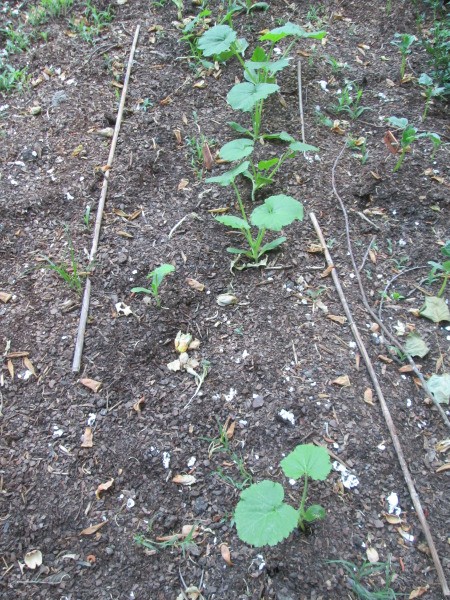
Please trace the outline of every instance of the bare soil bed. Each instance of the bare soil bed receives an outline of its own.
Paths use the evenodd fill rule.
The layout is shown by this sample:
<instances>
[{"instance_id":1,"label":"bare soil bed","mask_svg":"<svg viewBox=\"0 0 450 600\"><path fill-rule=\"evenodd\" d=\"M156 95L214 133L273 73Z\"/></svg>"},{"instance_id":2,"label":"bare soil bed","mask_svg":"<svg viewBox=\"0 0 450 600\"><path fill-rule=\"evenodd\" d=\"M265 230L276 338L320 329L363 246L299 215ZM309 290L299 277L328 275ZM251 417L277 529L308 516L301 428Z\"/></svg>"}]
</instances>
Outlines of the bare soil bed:
<instances>
[{"instance_id":1,"label":"bare soil bed","mask_svg":"<svg viewBox=\"0 0 450 600\"><path fill-rule=\"evenodd\" d=\"M214 159L219 148L236 136L225 123L237 119L225 98L241 71L234 59L211 73L201 72L180 38L175 4L132 0L112 5L114 20L89 44L69 27L70 19L82 18L86 3L76 1L67 14L40 26L47 38L36 37L28 51L10 57L16 66L27 66L32 82L0 99L0 292L0 345L3 358L0 403L1 597L54 600L200 598L193 586L207 599L333 600L358 597L341 565L326 561L345 560L361 565L372 547L395 574L392 586L398 597L442 598L442 592L377 397L358 351L327 267L308 213L315 211L346 295L380 381L446 574L449 579L449 470L436 471L449 460L435 445L450 436L441 416L412 375L403 373L362 302L348 251L344 217L332 187L333 164L337 190L346 207L353 250L369 302L378 312L383 290L392 279L380 316L395 336L402 327L418 331L431 350L419 363L424 376L448 371L450 347L448 322L435 323L412 314L440 284L427 285L428 261L439 259L440 246L449 238L450 148L444 143L434 157L428 139L412 145L400 170L392 172L397 159L382 140L387 131L386 116L406 117L422 131L437 132L446 143L450 135L446 104L435 100L425 123L421 123L424 101L414 80L399 84L399 50L390 43L396 32L418 34L414 2L393 0L389 16L384 2L323 1L314 14L309 3L273 0L267 12L237 13L232 24L253 49L261 32L290 20L308 29L326 29L326 41L301 40L294 46L292 65L279 77L280 93L268 99L263 118L266 131L286 131L301 140L296 61L301 58L306 141L321 150L308 161L301 153L285 164L269 193L290 195L304 203L305 219L285 229L286 242L269 256L266 267L234 269L226 247L240 241L213 218L217 208L237 214L233 193L204 180L229 168L217 161L207 173L200 150L207 139ZM289 484L279 468L280 460L299 443L323 444L358 477L359 485L348 490L335 470L325 482L310 483L309 500L324 505L328 514L305 534L297 532L275 547L252 548L238 539L232 517L242 487L269 477L284 484L289 500L297 503L302 486ZM113 126L134 31L141 26L119 139L111 171L98 252L91 273L92 293L80 374L71 372L82 298L44 264L68 262L68 231L81 272L87 269L95 216L111 141L98 133ZM177 358L173 343L179 331L191 333L201 344L189 354L210 368L196 397L196 380L187 372L171 372L166 365ZM361 105L370 108L356 120L329 110L348 80L364 90ZM145 275L164 262L177 267L161 286L161 307L130 288L149 285ZM136 535L154 540L180 532L185 525L196 525L196 538L151 550L136 543ZM0 28L10 21L22 25L32 4L9 2L0 15ZM407 72L416 78L428 68L426 53L418 43L409 57ZM362 165L360 151L342 150L348 136L367 139L368 160ZM386 498L395 491L402 511L399 520L389 516ZM24 555L38 549L44 560L34 571L24 565ZM229 429L228 451L218 443L220 427ZM235 296L236 302L222 307L216 300L221 293ZM174 484L175 475L193 475L193 485ZM97 393L79 381L88 378L103 384ZM383 586L380 576L364 582L370 589ZM239 185L251 211L248 186L243 180ZM127 316L118 311L120 301L132 310ZM89 426L93 444L82 447ZM186 3L185 17L200 10ZM89 204L92 214L88 225L82 221ZM293 423L279 415L283 410L293 414ZM232 565L222 557L228 547ZM432 16L428 11L423 27L429 26ZM114 480L103 492L97 487Z\"/></svg>"}]
</instances>

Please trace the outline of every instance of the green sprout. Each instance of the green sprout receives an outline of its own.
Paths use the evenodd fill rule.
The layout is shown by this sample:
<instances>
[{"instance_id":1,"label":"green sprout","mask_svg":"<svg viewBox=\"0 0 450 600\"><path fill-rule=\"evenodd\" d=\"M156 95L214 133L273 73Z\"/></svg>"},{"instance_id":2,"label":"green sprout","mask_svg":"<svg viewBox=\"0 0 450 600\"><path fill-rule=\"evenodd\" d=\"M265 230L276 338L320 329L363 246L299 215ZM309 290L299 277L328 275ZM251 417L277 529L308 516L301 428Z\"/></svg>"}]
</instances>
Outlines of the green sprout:
<instances>
[{"instance_id":1,"label":"green sprout","mask_svg":"<svg viewBox=\"0 0 450 600\"><path fill-rule=\"evenodd\" d=\"M297 480L304 477L304 485L300 503L297 509L284 502L284 490L280 483L267 480L254 484L242 491L234 514L238 537L243 541L253 546L260 547L267 545L274 546L286 538L298 527L305 531L307 525L325 517L325 509L319 505L312 505L306 508L306 502L308 494L308 478L318 481L324 481L332 469L329 454L325 448L311 444L298 446L281 461L280 465L286 477Z\"/></svg>"},{"instance_id":2,"label":"green sprout","mask_svg":"<svg viewBox=\"0 0 450 600\"><path fill-rule=\"evenodd\" d=\"M447 240L446 244L441 247L441 253L444 257L449 259L442 262L438 262L430 261L428 263L432 268L428 276L429 280L433 281L439 276L443 278L443 281L440 289L437 295L438 298L440 298L444 295L448 280L450 279L450 240Z\"/></svg>"},{"instance_id":3,"label":"green sprout","mask_svg":"<svg viewBox=\"0 0 450 600\"><path fill-rule=\"evenodd\" d=\"M386 563L380 562L365 562L359 567L352 562L341 560L337 560L325 561L330 564L336 564L342 567L348 575L350 587L360 600L396 600L396 592L390 587L394 579L390 558ZM382 588L375 589L373 578L379 576L382 582Z\"/></svg>"},{"instance_id":4,"label":"green sprout","mask_svg":"<svg viewBox=\"0 0 450 600\"><path fill-rule=\"evenodd\" d=\"M159 288L165 277L170 273L175 271L175 267L171 264L164 263L146 276L147 279L151 279L151 289L140 287L131 288L131 292L136 293L143 293L151 295L155 298L156 304L159 308L161 304L161 300L159 294Z\"/></svg>"},{"instance_id":5,"label":"green sprout","mask_svg":"<svg viewBox=\"0 0 450 600\"><path fill-rule=\"evenodd\" d=\"M69 263L56 263L46 256L43 257L48 264L42 266L54 272L64 281L68 284L69 288L73 290L78 294L80 294L82 289L82 276L84 276L88 273L80 271L79 265L75 253L72 241L67 228L66 229L66 233L68 241L69 251Z\"/></svg>"},{"instance_id":6,"label":"green sprout","mask_svg":"<svg viewBox=\"0 0 450 600\"><path fill-rule=\"evenodd\" d=\"M409 152L412 144L416 141L422 138L427 138L433 143L433 152L430 158L433 158L437 150L442 144L440 136L438 134L431 132L418 133L418 129L410 124L409 124L408 119L404 118L391 117L387 119L388 124L399 129L402 133L399 143L400 156L393 170L395 172L401 168L407 152Z\"/></svg>"},{"instance_id":7,"label":"green sprout","mask_svg":"<svg viewBox=\"0 0 450 600\"><path fill-rule=\"evenodd\" d=\"M425 121L432 98L434 98L442 95L446 88L440 86L434 82L432 78L428 74L424 73L418 78L418 84L424 88L425 102L425 106L424 111L422 115L422 121Z\"/></svg>"},{"instance_id":8,"label":"green sprout","mask_svg":"<svg viewBox=\"0 0 450 600\"><path fill-rule=\"evenodd\" d=\"M399 50L401 54L400 79L401 82L404 78L406 69L406 63L407 57L411 52L411 48L413 44L417 41L417 37L415 35L407 34L402 34L396 33L393 40L391 42L392 45L396 46Z\"/></svg>"},{"instance_id":9,"label":"green sprout","mask_svg":"<svg viewBox=\"0 0 450 600\"><path fill-rule=\"evenodd\" d=\"M83 217L83 222L87 230L88 228L89 230L90 221L91 209L90 205L86 205L85 211Z\"/></svg>"},{"instance_id":10,"label":"green sprout","mask_svg":"<svg viewBox=\"0 0 450 600\"><path fill-rule=\"evenodd\" d=\"M338 104L332 106L331 110L336 113L346 113L353 120L359 118L365 111L373 109L365 107L360 106L361 98L362 100L363 90L359 88L353 83L348 83L343 89L338 92L337 97Z\"/></svg>"}]
</instances>

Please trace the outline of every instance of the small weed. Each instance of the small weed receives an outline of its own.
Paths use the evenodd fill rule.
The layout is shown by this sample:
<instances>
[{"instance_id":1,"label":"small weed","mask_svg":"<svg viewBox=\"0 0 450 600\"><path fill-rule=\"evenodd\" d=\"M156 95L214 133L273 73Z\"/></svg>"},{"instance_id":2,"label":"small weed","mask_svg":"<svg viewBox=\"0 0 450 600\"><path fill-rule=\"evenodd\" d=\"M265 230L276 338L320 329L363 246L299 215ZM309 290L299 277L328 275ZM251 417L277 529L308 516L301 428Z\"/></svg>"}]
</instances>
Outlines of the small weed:
<instances>
[{"instance_id":1,"label":"small weed","mask_svg":"<svg viewBox=\"0 0 450 600\"><path fill-rule=\"evenodd\" d=\"M267 11L269 8L269 4L266 2L254 2L254 0L234 0L233 2L229 2L228 11L233 10L233 13L244 9L247 15L254 11Z\"/></svg>"},{"instance_id":2,"label":"small weed","mask_svg":"<svg viewBox=\"0 0 450 600\"><path fill-rule=\"evenodd\" d=\"M154 104L151 100L150 98L146 98L142 100L141 105L141 110L145 112L147 112L148 109L152 108Z\"/></svg>"},{"instance_id":3,"label":"small weed","mask_svg":"<svg viewBox=\"0 0 450 600\"><path fill-rule=\"evenodd\" d=\"M185 139L186 143L189 148L191 157L191 166L197 178L201 180L203 176L204 154L204 149L206 144L210 150L212 148L216 145L215 139L208 139L204 134L200 133L199 137L192 136Z\"/></svg>"},{"instance_id":4,"label":"small weed","mask_svg":"<svg viewBox=\"0 0 450 600\"><path fill-rule=\"evenodd\" d=\"M29 48L30 42L30 37L18 27L16 30L10 22L5 28L0 29L0 38L6 38L6 43L3 52L4 55L8 55L17 53L25 51Z\"/></svg>"},{"instance_id":5,"label":"small weed","mask_svg":"<svg viewBox=\"0 0 450 600\"><path fill-rule=\"evenodd\" d=\"M360 137L355 139L350 136L347 139L347 144L348 148L354 152L354 155L358 157L362 165L365 165L368 159L368 153L366 143L366 138Z\"/></svg>"},{"instance_id":6,"label":"small weed","mask_svg":"<svg viewBox=\"0 0 450 600\"><path fill-rule=\"evenodd\" d=\"M89 229L90 223L91 208L90 205L87 205L83 216L83 222L85 226L86 229Z\"/></svg>"},{"instance_id":7,"label":"small weed","mask_svg":"<svg viewBox=\"0 0 450 600\"><path fill-rule=\"evenodd\" d=\"M442 277L443 279L441 287L437 295L440 299L444 295L448 280L450 279L450 240L447 240L446 244L441 248L441 253L444 258L447 259L442 262L438 262L430 261L428 263L432 268L428 276L428 281L434 281L438 279L438 277Z\"/></svg>"},{"instance_id":8,"label":"small weed","mask_svg":"<svg viewBox=\"0 0 450 600\"><path fill-rule=\"evenodd\" d=\"M418 129L409 123L407 118L403 118L391 117L387 119L389 125L398 128L401 132L401 136L397 143L396 140L397 147L393 149L399 156L396 164L393 169L394 173L400 169L404 161L407 152L409 152L413 143L422 138L427 138L433 143L433 150L432 157L433 159L437 150L442 144L440 136L436 133L428 132L418 133Z\"/></svg>"},{"instance_id":9,"label":"small weed","mask_svg":"<svg viewBox=\"0 0 450 600\"><path fill-rule=\"evenodd\" d=\"M317 4L319 5L311 5L308 10L306 14L306 20L310 23L316 26L321 26L325 20L326 9L323 5Z\"/></svg>"},{"instance_id":10,"label":"small weed","mask_svg":"<svg viewBox=\"0 0 450 600\"><path fill-rule=\"evenodd\" d=\"M27 80L28 79L27 68L18 69L7 63L4 63L0 56L0 92L10 92L14 90L21 89Z\"/></svg>"},{"instance_id":11,"label":"small weed","mask_svg":"<svg viewBox=\"0 0 450 600\"><path fill-rule=\"evenodd\" d=\"M145 535L140 534L135 536L134 540L136 544L144 547L156 553L164 550L168 548L180 549L184 559L190 551L197 549L196 543L194 540L199 534L199 529L196 523L193 525L187 525L182 528L182 532L164 536L160 536L155 539L151 539ZM148 528L148 534L151 534L153 527L153 522L150 522Z\"/></svg>"},{"instance_id":12,"label":"small weed","mask_svg":"<svg viewBox=\"0 0 450 600\"><path fill-rule=\"evenodd\" d=\"M327 561L327 563L342 566L348 577L348 582L352 590L360 600L395 600L397 596L391 586L395 578L390 559L386 563L380 562L371 563L366 561L359 567L353 563L348 561L340 560ZM374 578L379 578L381 587L376 586Z\"/></svg>"},{"instance_id":13,"label":"small weed","mask_svg":"<svg viewBox=\"0 0 450 600\"><path fill-rule=\"evenodd\" d=\"M43 266L43 267L55 272L60 278L68 284L69 288L73 290L78 294L80 294L82 289L82 276L86 276L86 272L81 272L75 253L74 247L67 228L66 229L66 233L68 241L69 251L69 263L62 263L58 264L52 261L49 257L45 256L43 258L48 264Z\"/></svg>"},{"instance_id":14,"label":"small weed","mask_svg":"<svg viewBox=\"0 0 450 600\"><path fill-rule=\"evenodd\" d=\"M429 61L431 69L430 75L437 85L444 88L443 96L450 96L450 14L447 14L445 19L434 22L434 27L430 29L430 37L421 41L429 57Z\"/></svg>"},{"instance_id":15,"label":"small weed","mask_svg":"<svg viewBox=\"0 0 450 600\"><path fill-rule=\"evenodd\" d=\"M445 91L445 86L438 86L428 74L424 73L418 78L418 84L424 89L425 101L425 106L424 111L422 115L422 121L425 121L432 98L442 96Z\"/></svg>"},{"instance_id":16,"label":"small weed","mask_svg":"<svg viewBox=\"0 0 450 600\"><path fill-rule=\"evenodd\" d=\"M338 104L332 106L330 109L337 114L341 113L345 113L353 120L359 118L365 111L373 109L365 107L360 106L361 98L362 100L363 90L359 88L353 83L349 83L342 89L337 92L337 96Z\"/></svg>"},{"instance_id":17,"label":"small weed","mask_svg":"<svg viewBox=\"0 0 450 600\"><path fill-rule=\"evenodd\" d=\"M330 55L327 55L323 58L325 58L325 63L331 66L332 73L334 74L338 74L341 70L346 69L348 68L348 64L342 62L335 58Z\"/></svg>"},{"instance_id":18,"label":"small weed","mask_svg":"<svg viewBox=\"0 0 450 600\"><path fill-rule=\"evenodd\" d=\"M83 40L89 43L93 43L95 39L101 32L105 28L112 22L114 15L111 7L110 6L105 10L98 10L94 5L87 1L84 15L80 18L72 19L70 25L71 29L77 33L81 38Z\"/></svg>"}]
</instances>

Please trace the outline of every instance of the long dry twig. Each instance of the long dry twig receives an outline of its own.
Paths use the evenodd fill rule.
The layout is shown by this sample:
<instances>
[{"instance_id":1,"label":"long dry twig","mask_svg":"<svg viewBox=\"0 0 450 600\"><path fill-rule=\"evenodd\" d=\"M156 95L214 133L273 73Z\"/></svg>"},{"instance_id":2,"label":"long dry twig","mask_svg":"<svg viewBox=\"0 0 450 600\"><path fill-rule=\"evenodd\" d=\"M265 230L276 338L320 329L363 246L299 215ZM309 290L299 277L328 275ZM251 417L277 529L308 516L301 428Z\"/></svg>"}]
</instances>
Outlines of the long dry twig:
<instances>
[{"instance_id":1,"label":"long dry twig","mask_svg":"<svg viewBox=\"0 0 450 600\"><path fill-rule=\"evenodd\" d=\"M378 317L372 309L368 301L353 252L350 234L348 215L344 204L337 190L335 176L337 165L346 147L345 143L342 149L335 160L332 169L332 184L333 192L337 199L344 217L348 251L354 272L360 291L361 296L364 306L374 321L378 324L385 335L395 347L399 349L406 357L414 373L419 380L426 395L430 398L440 414L446 426L450 429L450 422L444 410L440 404L435 398L431 392L423 376L412 357L405 350L398 340Z\"/></svg>"},{"instance_id":2,"label":"long dry twig","mask_svg":"<svg viewBox=\"0 0 450 600\"><path fill-rule=\"evenodd\" d=\"M326 260L329 266L333 267L331 273L337 291L359 350L363 358L376 391L385 420L390 433L391 437L411 498L429 547L444 596L450 596L450 592L440 560L418 495L415 488L412 477L406 462L396 429L383 394L379 381L363 341L354 320L340 283L339 277L335 268L320 227L314 213L310 213L310 218L313 224L325 254Z\"/></svg>"},{"instance_id":3,"label":"long dry twig","mask_svg":"<svg viewBox=\"0 0 450 600\"><path fill-rule=\"evenodd\" d=\"M113 160L118 137L122 120L125 103L134 55L141 26L137 25L131 49L125 78L114 131L109 154L107 166L111 167ZM79 372L80 368L87 320L89 308L91 287L91 281L89 276L87 276L81 312L72 366L72 372ZM94 261L97 250L102 219L107 193L110 170L105 171L97 212L92 245L90 255L90 262Z\"/></svg>"},{"instance_id":4,"label":"long dry twig","mask_svg":"<svg viewBox=\"0 0 450 600\"><path fill-rule=\"evenodd\" d=\"M305 138L304 115L303 111L302 88L302 71L301 60L298 60L297 76L298 78L298 90L299 106L299 110L301 126L301 130L302 142L305 143Z\"/></svg>"}]
</instances>

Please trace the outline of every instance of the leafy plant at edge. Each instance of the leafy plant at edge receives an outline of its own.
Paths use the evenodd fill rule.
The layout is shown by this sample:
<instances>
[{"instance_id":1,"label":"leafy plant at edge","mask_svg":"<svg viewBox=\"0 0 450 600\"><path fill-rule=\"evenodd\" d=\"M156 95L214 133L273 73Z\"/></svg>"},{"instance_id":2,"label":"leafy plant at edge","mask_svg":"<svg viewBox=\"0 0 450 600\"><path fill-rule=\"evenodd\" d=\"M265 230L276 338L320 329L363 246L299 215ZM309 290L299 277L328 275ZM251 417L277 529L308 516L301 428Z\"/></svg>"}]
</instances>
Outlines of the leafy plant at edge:
<instances>
[{"instance_id":1,"label":"leafy plant at edge","mask_svg":"<svg viewBox=\"0 0 450 600\"><path fill-rule=\"evenodd\" d=\"M401 82L404 78L406 69L406 63L407 57L411 52L411 48L413 44L417 41L417 36L410 34L402 34L396 33L393 40L390 43L395 46L400 50L401 55L400 78Z\"/></svg>"},{"instance_id":2,"label":"leafy plant at edge","mask_svg":"<svg viewBox=\"0 0 450 600\"><path fill-rule=\"evenodd\" d=\"M438 85L444 87L443 96L450 96L450 16L448 13L445 18L435 22L434 27L430 29L430 37L421 41L429 57L429 61L432 68L430 75Z\"/></svg>"},{"instance_id":3,"label":"leafy plant at edge","mask_svg":"<svg viewBox=\"0 0 450 600\"><path fill-rule=\"evenodd\" d=\"M80 271L72 241L67 228L66 229L66 234L68 239L69 251L69 264L65 263L58 264L52 261L49 257L45 256L43 258L48 264L42 267L53 271L62 279L67 283L70 288L74 290L77 294L81 294L82 284L82 275L86 275L86 273Z\"/></svg>"},{"instance_id":4,"label":"leafy plant at edge","mask_svg":"<svg viewBox=\"0 0 450 600\"><path fill-rule=\"evenodd\" d=\"M274 546L290 535L295 528L299 527L304 531L307 524L312 523L325 517L325 509L319 505L312 505L306 508L306 503L308 491L308 478L318 481L324 481L327 477L331 470L330 458L326 449L312 444L299 445L281 461L280 465L286 477L297 480L304 477L304 486L298 510L284 502L284 491L281 484L268 480L253 484L242 492L234 514L238 536L242 541L257 547L267 545Z\"/></svg>"},{"instance_id":5,"label":"leafy plant at edge","mask_svg":"<svg viewBox=\"0 0 450 600\"><path fill-rule=\"evenodd\" d=\"M445 87L439 87L428 74L424 73L418 79L419 85L425 88L425 106L424 111L422 115L422 121L425 121L432 98L438 97L442 95L445 90Z\"/></svg>"},{"instance_id":6,"label":"leafy plant at edge","mask_svg":"<svg viewBox=\"0 0 450 600\"><path fill-rule=\"evenodd\" d=\"M144 293L153 295L154 298L158 307L161 305L161 300L159 294L159 288L165 277L171 272L175 271L175 267L170 264L164 263L146 276L147 279L151 279L151 289L140 287L131 288L131 292L136 293Z\"/></svg>"},{"instance_id":7,"label":"leafy plant at edge","mask_svg":"<svg viewBox=\"0 0 450 600\"><path fill-rule=\"evenodd\" d=\"M441 248L441 253L444 257L449 259L442 262L438 262L430 261L427 263L432 267L431 271L428 276L430 280L435 280L438 271L443 278L443 281L441 287L437 295L438 298L440 298L444 295L448 280L450 279L450 240L447 240L446 244Z\"/></svg>"},{"instance_id":8,"label":"leafy plant at edge","mask_svg":"<svg viewBox=\"0 0 450 600\"><path fill-rule=\"evenodd\" d=\"M260 41L266 41L270 42L267 53L260 45L255 49L250 60L244 60L243 55L248 45L245 39L237 39L237 32L226 24L216 25L204 33L198 41L198 46L205 57L211 57L215 60L226 60L234 56L240 63L244 71L245 82L238 83L232 87L227 96L227 102L233 109L252 113L252 129L247 129L233 122L229 125L239 132L249 136L255 140L259 138L264 100L279 90L279 86L276 82L276 74L281 71L289 65L289 52L296 40L302 38L322 39L326 35L326 31L312 32L307 32L295 24L288 22L284 26L276 28L260 36ZM272 60L275 47L277 43L288 36L295 38L277 60Z\"/></svg>"},{"instance_id":9,"label":"leafy plant at edge","mask_svg":"<svg viewBox=\"0 0 450 600\"><path fill-rule=\"evenodd\" d=\"M227 249L229 253L243 255L257 262L261 256L279 246L287 239L283 236L261 246L267 230L278 231L295 221L303 219L303 207L301 203L289 196L283 194L268 197L263 204L255 208L250 216L250 223L246 213L245 208L238 188L235 182L235 178L248 169L249 161L245 161L235 168L219 176L208 178L206 183L217 183L223 187L231 185L234 189L242 217L228 215L215 217L217 221L228 227L241 231L248 243L250 250L231 247ZM258 234L254 238L251 231L251 225L258 227Z\"/></svg>"},{"instance_id":10,"label":"leafy plant at edge","mask_svg":"<svg viewBox=\"0 0 450 600\"><path fill-rule=\"evenodd\" d=\"M354 593L362 600L393 600L397 597L395 592L391 587L394 578L390 558L386 563L380 562L371 563L366 561L359 567L350 561L340 560L325 561L330 564L336 564L342 567L348 575L350 585ZM382 588L376 589L369 589L364 580L372 578L377 575L382 577L384 581Z\"/></svg>"}]
</instances>

